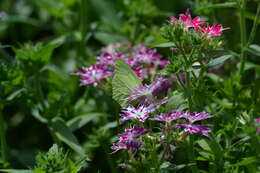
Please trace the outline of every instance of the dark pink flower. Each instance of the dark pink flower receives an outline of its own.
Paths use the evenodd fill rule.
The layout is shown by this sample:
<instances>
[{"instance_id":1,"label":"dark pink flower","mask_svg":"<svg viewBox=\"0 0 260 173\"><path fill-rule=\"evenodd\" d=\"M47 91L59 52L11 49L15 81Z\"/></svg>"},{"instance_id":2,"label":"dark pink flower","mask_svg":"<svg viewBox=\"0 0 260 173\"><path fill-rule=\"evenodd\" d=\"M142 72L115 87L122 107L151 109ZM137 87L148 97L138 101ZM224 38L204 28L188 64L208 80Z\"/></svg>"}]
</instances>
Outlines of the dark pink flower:
<instances>
[{"instance_id":1,"label":"dark pink flower","mask_svg":"<svg viewBox=\"0 0 260 173\"><path fill-rule=\"evenodd\" d=\"M197 27L201 24L206 22L206 20L201 20L200 17L195 17L193 20L190 14L189 9L187 9L185 14L179 14L179 19L176 18L172 16L171 15L169 23L172 24L180 24L180 23L184 24L184 28L186 28L187 29L193 27L191 28L195 28Z\"/></svg>"},{"instance_id":2,"label":"dark pink flower","mask_svg":"<svg viewBox=\"0 0 260 173\"><path fill-rule=\"evenodd\" d=\"M230 28L223 28L223 26L218 24L214 24L213 26L209 26L205 27L201 25L199 26L202 34L205 35L207 35L207 39L211 39L209 38L214 37L221 36L222 35L222 31L229 29Z\"/></svg>"},{"instance_id":3,"label":"dark pink flower","mask_svg":"<svg viewBox=\"0 0 260 173\"><path fill-rule=\"evenodd\" d=\"M92 84L92 83L96 85L98 81L99 81L111 75L112 75L112 73L107 71L106 70L104 66L98 65L94 65L90 67L83 67L81 72L78 72L75 74L81 77L81 86L83 85L87 85Z\"/></svg>"},{"instance_id":4,"label":"dark pink flower","mask_svg":"<svg viewBox=\"0 0 260 173\"><path fill-rule=\"evenodd\" d=\"M157 62L162 56L161 55L156 53L155 49L151 49L147 48L146 49L133 54L135 61L135 63L144 64L149 64Z\"/></svg>"},{"instance_id":5,"label":"dark pink flower","mask_svg":"<svg viewBox=\"0 0 260 173\"><path fill-rule=\"evenodd\" d=\"M179 127L183 128L185 132L187 132L191 134L194 133L198 133L205 136L209 136L209 134L207 133L211 132L211 129L208 127L212 126L208 124L194 124L188 123L184 123L182 124L176 124L177 127Z\"/></svg>"},{"instance_id":6,"label":"dark pink flower","mask_svg":"<svg viewBox=\"0 0 260 173\"><path fill-rule=\"evenodd\" d=\"M148 130L143 128L137 127L136 126L130 129L125 129L125 133L123 134L119 134L120 138L118 142L113 144L113 146L111 147L114 151L115 152L122 149L134 150L138 150L141 146L141 136L145 135L146 133L151 132Z\"/></svg>"},{"instance_id":7,"label":"dark pink flower","mask_svg":"<svg viewBox=\"0 0 260 173\"><path fill-rule=\"evenodd\" d=\"M260 123L260 117L259 117L254 120L258 123Z\"/></svg>"},{"instance_id":8,"label":"dark pink flower","mask_svg":"<svg viewBox=\"0 0 260 173\"><path fill-rule=\"evenodd\" d=\"M151 118L151 120L160 121L169 121L176 120L182 118L182 112L177 110L173 110L175 111L172 111L167 114L161 113L163 114L158 115L153 118Z\"/></svg>"},{"instance_id":9,"label":"dark pink flower","mask_svg":"<svg viewBox=\"0 0 260 173\"><path fill-rule=\"evenodd\" d=\"M189 9L187 9L185 14L180 14L178 19L172 16L171 16L169 21L167 21L171 24L183 24L183 27L186 29L193 28L195 32L201 33L203 35L207 35L207 38L205 39L209 39L213 37L221 36L223 31L230 28L223 28L222 25L216 24L212 25L214 26L209 26L209 25L206 27L201 24L208 22L205 20L201 20L201 18L199 17L195 17L193 20L189 12Z\"/></svg>"},{"instance_id":10,"label":"dark pink flower","mask_svg":"<svg viewBox=\"0 0 260 173\"><path fill-rule=\"evenodd\" d=\"M150 112L152 112L152 109L143 105L140 106L136 108L132 106L127 107L129 108L123 109L121 116L123 119L121 120L122 122L127 120L134 119L139 120L137 121L144 122L148 117Z\"/></svg>"},{"instance_id":11,"label":"dark pink flower","mask_svg":"<svg viewBox=\"0 0 260 173\"><path fill-rule=\"evenodd\" d=\"M156 102L157 98L155 96L160 93L164 93L163 94L167 93L170 87L171 87L171 83L166 79L162 78L164 77L159 76L149 85L141 85L133 88L134 91L127 94L131 95L127 98L127 101L131 102L138 99L139 100L140 100L144 103L152 103Z\"/></svg>"},{"instance_id":12,"label":"dark pink flower","mask_svg":"<svg viewBox=\"0 0 260 173\"><path fill-rule=\"evenodd\" d=\"M124 57L125 56L121 53L112 53L114 54L109 53L105 53L103 54L97 58L98 60L97 64L99 65L106 66L110 66L114 67L115 63L115 60L119 58L120 58L120 59Z\"/></svg>"},{"instance_id":13,"label":"dark pink flower","mask_svg":"<svg viewBox=\"0 0 260 173\"><path fill-rule=\"evenodd\" d=\"M100 50L104 53L108 53L113 54L119 51L120 48L125 48L129 49L131 45L131 43L130 43L126 41L127 42L121 42L113 44L111 44L101 49L103 50Z\"/></svg>"},{"instance_id":14,"label":"dark pink flower","mask_svg":"<svg viewBox=\"0 0 260 173\"><path fill-rule=\"evenodd\" d=\"M4 12L0 12L0 19L2 19L6 17L6 13Z\"/></svg>"},{"instance_id":15,"label":"dark pink flower","mask_svg":"<svg viewBox=\"0 0 260 173\"><path fill-rule=\"evenodd\" d=\"M214 116L205 112L199 112L201 113L193 112L191 113L187 111L188 112L183 112L182 117L188 120L189 120L190 124L191 123L202 120L209 118L211 118Z\"/></svg>"}]
</instances>

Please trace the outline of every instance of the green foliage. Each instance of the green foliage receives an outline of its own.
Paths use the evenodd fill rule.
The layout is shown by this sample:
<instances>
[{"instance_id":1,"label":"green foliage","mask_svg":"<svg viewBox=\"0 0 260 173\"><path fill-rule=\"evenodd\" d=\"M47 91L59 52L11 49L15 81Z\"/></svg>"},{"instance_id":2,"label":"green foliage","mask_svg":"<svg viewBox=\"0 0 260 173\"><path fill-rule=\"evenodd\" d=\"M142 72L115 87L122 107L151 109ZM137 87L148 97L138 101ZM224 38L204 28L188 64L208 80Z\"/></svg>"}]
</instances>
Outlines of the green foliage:
<instances>
[{"instance_id":1,"label":"green foliage","mask_svg":"<svg viewBox=\"0 0 260 173\"><path fill-rule=\"evenodd\" d=\"M75 173L79 172L83 165L84 161L85 160L81 160L73 161L71 160L68 152L64 152L64 150L56 145L55 143L49 150L47 153L39 153L36 157L36 165L33 169L34 172L37 173Z\"/></svg>"},{"instance_id":2,"label":"green foliage","mask_svg":"<svg viewBox=\"0 0 260 173\"><path fill-rule=\"evenodd\" d=\"M44 45L40 43L34 45L30 44L26 44L18 49L18 48L13 47L13 49L19 59L26 62L30 62L30 66L34 65L31 63L37 63L35 62L43 63L47 63L49 62L53 51L57 46L58 45L52 44Z\"/></svg>"},{"instance_id":3,"label":"green foliage","mask_svg":"<svg viewBox=\"0 0 260 173\"><path fill-rule=\"evenodd\" d=\"M73 134L67 125L60 119L56 118L51 122L50 127L53 132L54 135L59 139L65 143L78 153L81 157L85 157L84 151L79 144L76 137Z\"/></svg>"}]
</instances>

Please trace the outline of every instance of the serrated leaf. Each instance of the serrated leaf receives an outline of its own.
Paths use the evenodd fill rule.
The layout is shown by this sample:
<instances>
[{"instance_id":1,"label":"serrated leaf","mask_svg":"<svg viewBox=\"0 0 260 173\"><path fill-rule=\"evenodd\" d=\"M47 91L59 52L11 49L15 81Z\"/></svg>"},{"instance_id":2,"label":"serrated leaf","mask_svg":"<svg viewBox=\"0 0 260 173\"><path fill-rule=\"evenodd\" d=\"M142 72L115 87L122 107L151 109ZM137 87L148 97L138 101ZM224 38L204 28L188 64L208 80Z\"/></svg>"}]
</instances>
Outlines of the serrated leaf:
<instances>
[{"instance_id":1,"label":"serrated leaf","mask_svg":"<svg viewBox=\"0 0 260 173\"><path fill-rule=\"evenodd\" d=\"M51 44L43 45L40 43L34 45L30 44L26 44L22 46L19 48L12 47L13 51L15 52L17 57L22 60L26 61L41 62L48 63L52 55L53 50L59 45L55 44Z\"/></svg>"},{"instance_id":2,"label":"serrated leaf","mask_svg":"<svg viewBox=\"0 0 260 173\"><path fill-rule=\"evenodd\" d=\"M228 59L230 59L230 58L234 56L232 55L224 55L222 56L217 58L210 61L206 66L209 67L213 67L217 65L222 63Z\"/></svg>"},{"instance_id":3,"label":"serrated leaf","mask_svg":"<svg viewBox=\"0 0 260 173\"><path fill-rule=\"evenodd\" d=\"M107 115L108 114L102 113L92 112L94 113L87 113L83 115L75 117L74 118L70 120L66 123L69 128L72 130L70 131L74 131L82 127L88 123L88 122L98 119L99 117Z\"/></svg>"},{"instance_id":4,"label":"serrated leaf","mask_svg":"<svg viewBox=\"0 0 260 173\"><path fill-rule=\"evenodd\" d=\"M128 97L128 93L134 91L133 88L142 84L140 79L138 78L134 72L127 63L120 59L117 59L116 62L115 71L115 75L112 81L113 97L114 101L115 100L123 107L127 106L127 103L126 98Z\"/></svg>"},{"instance_id":5,"label":"serrated leaf","mask_svg":"<svg viewBox=\"0 0 260 173\"><path fill-rule=\"evenodd\" d=\"M54 135L59 139L65 143L81 156L84 157L86 157L85 153L83 149L79 144L77 139L74 135L70 129L62 119L58 118L54 118L50 124L50 127Z\"/></svg>"}]
</instances>

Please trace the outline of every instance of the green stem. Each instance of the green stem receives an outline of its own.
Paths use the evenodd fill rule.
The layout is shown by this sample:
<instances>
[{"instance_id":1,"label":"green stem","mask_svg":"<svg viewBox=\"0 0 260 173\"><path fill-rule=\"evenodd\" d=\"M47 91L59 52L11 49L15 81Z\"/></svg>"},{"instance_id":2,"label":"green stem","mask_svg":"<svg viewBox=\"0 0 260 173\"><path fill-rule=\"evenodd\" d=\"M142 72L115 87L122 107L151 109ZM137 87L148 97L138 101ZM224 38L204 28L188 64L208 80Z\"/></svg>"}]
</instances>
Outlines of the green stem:
<instances>
[{"instance_id":1,"label":"green stem","mask_svg":"<svg viewBox=\"0 0 260 173\"><path fill-rule=\"evenodd\" d=\"M178 83L182 86L183 90L185 87L184 83L182 82L178 74L176 74L177 79Z\"/></svg>"},{"instance_id":2,"label":"green stem","mask_svg":"<svg viewBox=\"0 0 260 173\"><path fill-rule=\"evenodd\" d=\"M87 58L86 48L87 38L88 40L87 36L88 22L88 4L89 4L88 0L81 0L79 4L80 5L79 10L80 8L79 13L80 21L79 26L79 30L81 34L82 37L80 42L79 45L79 53L83 58Z\"/></svg>"},{"instance_id":3,"label":"green stem","mask_svg":"<svg viewBox=\"0 0 260 173\"><path fill-rule=\"evenodd\" d=\"M246 61L245 48L247 43L245 42L247 41L246 38L246 31L245 14L246 0L241 0L240 5L240 13L239 17L240 23L240 33L241 45L240 62L240 74L242 74L244 70L245 62Z\"/></svg>"},{"instance_id":4,"label":"green stem","mask_svg":"<svg viewBox=\"0 0 260 173\"><path fill-rule=\"evenodd\" d=\"M194 143L194 138L191 134L189 137L189 141L187 142L189 142L188 146L189 144L188 151L188 156L191 163L195 163L196 164L192 166L191 169L193 173L197 173L199 172L196 162L195 156Z\"/></svg>"},{"instance_id":5,"label":"green stem","mask_svg":"<svg viewBox=\"0 0 260 173\"><path fill-rule=\"evenodd\" d=\"M5 135L4 121L2 112L3 108L0 104L0 131L1 147L1 151L3 163L4 166L8 161L7 147Z\"/></svg>"},{"instance_id":6,"label":"green stem","mask_svg":"<svg viewBox=\"0 0 260 173\"><path fill-rule=\"evenodd\" d=\"M189 61L193 53L191 54L189 58L186 56L186 53L184 49L183 50L183 46L181 43L179 46L178 44L181 53L183 56L185 61L186 67L189 65ZM186 79L187 83L186 86L187 84L186 88L189 89L191 88L191 81L190 74L189 72L185 72ZM193 110L192 109L192 100L190 95L189 94L188 99L189 111Z\"/></svg>"},{"instance_id":7,"label":"green stem","mask_svg":"<svg viewBox=\"0 0 260 173\"><path fill-rule=\"evenodd\" d=\"M256 31L258 25L258 21L260 17L260 1L258 4L256 16L255 15L253 26L251 31L250 34L247 44L247 47L252 43L255 37Z\"/></svg>"}]
</instances>

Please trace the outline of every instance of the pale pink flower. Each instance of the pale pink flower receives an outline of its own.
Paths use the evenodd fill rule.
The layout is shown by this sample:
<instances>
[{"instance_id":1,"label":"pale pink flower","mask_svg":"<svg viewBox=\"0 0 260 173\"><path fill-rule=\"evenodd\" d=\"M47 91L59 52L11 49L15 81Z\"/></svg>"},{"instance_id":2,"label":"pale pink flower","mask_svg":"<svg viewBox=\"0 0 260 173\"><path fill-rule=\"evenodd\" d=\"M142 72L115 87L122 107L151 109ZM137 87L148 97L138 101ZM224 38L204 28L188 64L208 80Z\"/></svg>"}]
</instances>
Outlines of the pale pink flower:
<instances>
[{"instance_id":1,"label":"pale pink flower","mask_svg":"<svg viewBox=\"0 0 260 173\"><path fill-rule=\"evenodd\" d=\"M106 70L104 66L96 65L94 65L90 67L83 67L81 72L78 72L75 74L81 77L81 86L84 85L88 85L94 83L92 84L97 85L97 82L111 75L112 75L112 73L107 71Z\"/></svg>"}]
</instances>

